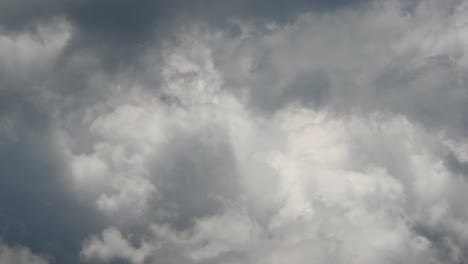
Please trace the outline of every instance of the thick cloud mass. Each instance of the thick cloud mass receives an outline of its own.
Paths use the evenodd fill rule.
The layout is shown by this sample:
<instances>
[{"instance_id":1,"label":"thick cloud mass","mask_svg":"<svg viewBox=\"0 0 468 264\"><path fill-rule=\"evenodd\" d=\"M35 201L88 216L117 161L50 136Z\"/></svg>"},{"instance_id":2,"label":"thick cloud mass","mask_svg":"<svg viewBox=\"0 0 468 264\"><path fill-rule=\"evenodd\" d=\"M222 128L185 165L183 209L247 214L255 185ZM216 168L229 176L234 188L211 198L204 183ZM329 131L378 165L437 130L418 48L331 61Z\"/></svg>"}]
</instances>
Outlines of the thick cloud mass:
<instances>
[{"instance_id":1,"label":"thick cloud mass","mask_svg":"<svg viewBox=\"0 0 468 264\"><path fill-rule=\"evenodd\" d=\"M468 263L468 253L468 143L468 2L460 0L320 1L170 1L124 0L45 1L0 0L0 264L93 263L167 264L212 263L357 263Z\"/></svg>"},{"instance_id":2,"label":"thick cloud mass","mask_svg":"<svg viewBox=\"0 0 468 264\"><path fill-rule=\"evenodd\" d=\"M13 248L3 244L0 244L0 262L3 263L7 263L30 264L48 264L49 262L48 260L40 256L37 256L31 253L30 250L23 248L19 247Z\"/></svg>"}]
</instances>

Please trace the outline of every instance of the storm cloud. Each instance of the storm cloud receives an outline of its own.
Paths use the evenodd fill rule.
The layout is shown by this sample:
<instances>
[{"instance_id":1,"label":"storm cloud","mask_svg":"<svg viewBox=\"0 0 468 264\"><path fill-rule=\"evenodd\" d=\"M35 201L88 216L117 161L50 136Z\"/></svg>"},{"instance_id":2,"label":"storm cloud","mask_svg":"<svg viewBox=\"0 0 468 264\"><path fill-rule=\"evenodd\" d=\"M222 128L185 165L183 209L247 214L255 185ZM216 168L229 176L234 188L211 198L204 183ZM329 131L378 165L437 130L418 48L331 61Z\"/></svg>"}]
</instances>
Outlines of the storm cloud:
<instances>
[{"instance_id":1,"label":"storm cloud","mask_svg":"<svg viewBox=\"0 0 468 264\"><path fill-rule=\"evenodd\" d=\"M468 259L468 211L465 205L468 195L468 2L462 0L320 1L192 1L106 0L62 1L50 0L36 1L0 0L0 263L72 263L266 263L466 263Z\"/></svg>"}]
</instances>

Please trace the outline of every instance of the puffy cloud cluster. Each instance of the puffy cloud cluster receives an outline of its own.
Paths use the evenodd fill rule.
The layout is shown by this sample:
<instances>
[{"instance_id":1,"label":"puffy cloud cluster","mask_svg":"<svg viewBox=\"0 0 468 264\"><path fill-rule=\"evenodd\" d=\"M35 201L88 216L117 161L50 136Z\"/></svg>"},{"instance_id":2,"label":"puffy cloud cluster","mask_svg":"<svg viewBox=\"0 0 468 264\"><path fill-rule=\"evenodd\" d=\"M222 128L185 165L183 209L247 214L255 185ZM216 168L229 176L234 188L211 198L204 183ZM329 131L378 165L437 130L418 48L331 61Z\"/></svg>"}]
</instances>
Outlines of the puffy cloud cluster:
<instances>
[{"instance_id":1,"label":"puffy cloud cluster","mask_svg":"<svg viewBox=\"0 0 468 264\"><path fill-rule=\"evenodd\" d=\"M209 6L204 2L114 1L86 1L77 3L70 1L42 1L26 8L24 1L6 1L0 4L0 220L0 263L283 263L466 263L468 244L467 176L468 170L468 133L467 44L468 1L303 1L283 7L283 1L220 1Z\"/></svg>"},{"instance_id":2,"label":"puffy cloud cluster","mask_svg":"<svg viewBox=\"0 0 468 264\"><path fill-rule=\"evenodd\" d=\"M26 248L20 247L10 247L2 243L0 246L0 263L11 264L47 264L50 262L46 258L32 254L30 250Z\"/></svg>"}]
</instances>

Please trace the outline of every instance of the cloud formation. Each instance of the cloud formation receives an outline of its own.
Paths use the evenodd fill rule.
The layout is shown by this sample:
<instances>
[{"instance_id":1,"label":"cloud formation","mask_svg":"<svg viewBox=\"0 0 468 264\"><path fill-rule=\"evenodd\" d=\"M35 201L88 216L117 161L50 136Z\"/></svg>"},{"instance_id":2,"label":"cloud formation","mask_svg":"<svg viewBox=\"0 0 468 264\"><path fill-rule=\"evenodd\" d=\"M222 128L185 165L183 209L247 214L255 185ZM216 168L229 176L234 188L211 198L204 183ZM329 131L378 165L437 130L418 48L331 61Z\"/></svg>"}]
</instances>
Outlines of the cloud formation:
<instances>
[{"instance_id":1,"label":"cloud formation","mask_svg":"<svg viewBox=\"0 0 468 264\"><path fill-rule=\"evenodd\" d=\"M278 1L65 1L45 0L33 4L9 0L0 2L0 263L268 263L465 263L468 259L468 212L465 207L468 191L468 134L467 44L468 1L298 1L293 5Z\"/></svg>"},{"instance_id":2,"label":"cloud formation","mask_svg":"<svg viewBox=\"0 0 468 264\"><path fill-rule=\"evenodd\" d=\"M2 243L1 245L0 243L0 262L3 263L13 263L24 264L28 263L35 264L48 264L49 262L48 260L40 256L35 255L31 253L28 249L20 247L15 247L13 248L6 245Z\"/></svg>"}]
</instances>

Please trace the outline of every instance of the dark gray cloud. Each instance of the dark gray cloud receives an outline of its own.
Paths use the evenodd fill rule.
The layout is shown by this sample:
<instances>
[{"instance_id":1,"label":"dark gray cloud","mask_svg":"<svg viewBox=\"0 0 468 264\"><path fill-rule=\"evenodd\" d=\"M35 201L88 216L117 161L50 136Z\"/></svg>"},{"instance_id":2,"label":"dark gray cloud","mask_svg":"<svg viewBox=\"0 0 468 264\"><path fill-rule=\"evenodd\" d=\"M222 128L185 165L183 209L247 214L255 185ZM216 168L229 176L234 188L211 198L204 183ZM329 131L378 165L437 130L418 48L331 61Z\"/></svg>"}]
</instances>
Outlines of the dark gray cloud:
<instances>
[{"instance_id":1,"label":"dark gray cloud","mask_svg":"<svg viewBox=\"0 0 468 264\"><path fill-rule=\"evenodd\" d=\"M170 2L141 0L131 3L123 0L113 1L99 1L87 0L78 2L72 1L43 0L33 3L22 1L8 1L2 1L2 17L1 24L3 29L9 31L18 31L33 28L39 23L43 23L60 16L64 16L69 19L85 32L89 32L91 35L101 33L103 38L111 36L113 38L130 40L134 37L146 35L156 23L182 15L187 15L191 18L199 20L215 21L219 19L234 17L253 19L265 19L282 22L292 19L298 14L309 11L314 12L331 11L345 7L361 7L369 1L365 0L346 1L342 0L322 1L298 1L293 4L285 4L281 1L216 1L183 1L179 0Z\"/></svg>"},{"instance_id":2,"label":"dark gray cloud","mask_svg":"<svg viewBox=\"0 0 468 264\"><path fill-rule=\"evenodd\" d=\"M47 112L40 106L34 104L28 95L10 93L1 91L1 115L0 120L12 120L14 132L10 138L1 137L0 144L0 161L1 173L0 184L2 189L0 207L0 220L1 224L0 237L8 243L19 244L29 247L32 251L48 256L58 263L68 262L73 263L77 257L77 252L80 248L80 240L84 239L90 232L95 232L104 225L103 220L92 207L74 199L62 158L53 138L53 123Z\"/></svg>"},{"instance_id":3,"label":"dark gray cloud","mask_svg":"<svg viewBox=\"0 0 468 264\"><path fill-rule=\"evenodd\" d=\"M213 128L191 135L180 135L171 140L165 151L164 157L156 159L156 164L152 164L155 184L162 200L156 203L155 211L161 210L166 216L162 219L177 228L183 229L191 226L196 218L216 214L222 211L225 202L238 199L239 183L238 169L228 140L221 130Z\"/></svg>"},{"instance_id":4,"label":"dark gray cloud","mask_svg":"<svg viewBox=\"0 0 468 264\"><path fill-rule=\"evenodd\" d=\"M449 153L447 155L445 160L447 167L454 171L454 172L459 174L463 176L464 177L468 177L468 162L464 161L461 161L453 152L449 151Z\"/></svg>"},{"instance_id":5,"label":"dark gray cloud","mask_svg":"<svg viewBox=\"0 0 468 264\"><path fill-rule=\"evenodd\" d=\"M450 59L448 55L445 54L427 58L423 65L415 68L409 68L404 66L399 63L395 65L391 65L376 81L377 100L391 111L402 113L427 126L439 130L445 130L453 136L467 137L468 133L468 121L467 117L468 105L468 99L464 95L467 85L465 77L459 76L457 66L455 61Z\"/></svg>"},{"instance_id":6,"label":"dark gray cloud","mask_svg":"<svg viewBox=\"0 0 468 264\"><path fill-rule=\"evenodd\" d=\"M203 0L191 1L160 1L140 0L131 2L123 0L112 1L108 0L100 1L89 0L81 1L63 1L47 0L31 3L24 1L13 1L7 0L0 3L0 29L4 32L10 32L17 33L26 30L35 30L38 25L52 22L58 19L63 19L72 25L72 38L65 52L66 56L85 53L97 57L102 65L100 70L120 70L127 69L140 56L147 46L152 44L164 35L169 36L176 26L183 26L187 23L197 23L208 24L215 27L229 25L229 19L239 19L271 21L281 23L292 21L299 14L305 12L314 12L331 11L344 7L356 7L363 6L367 1L299 1L294 4L285 4L281 1L207 1Z\"/></svg>"},{"instance_id":7,"label":"dark gray cloud","mask_svg":"<svg viewBox=\"0 0 468 264\"><path fill-rule=\"evenodd\" d=\"M7 0L1 2L0 5L1 13L0 28L2 32L20 32L24 30L34 30L38 24L42 23L51 22L50 20L54 19L59 15L60 15L63 8L70 1L61 1L53 0L37 1L33 3L26 1L19 1Z\"/></svg>"},{"instance_id":8,"label":"dark gray cloud","mask_svg":"<svg viewBox=\"0 0 468 264\"><path fill-rule=\"evenodd\" d=\"M282 108L290 104L298 104L310 108L318 108L324 106L329 96L330 81L328 75L324 72L316 71L314 72L300 73L294 76L292 80L282 86L280 81L277 76L266 76L262 75L263 80L254 81L254 87L251 93L252 105L257 108L268 113L273 113L277 110Z\"/></svg>"}]
</instances>

